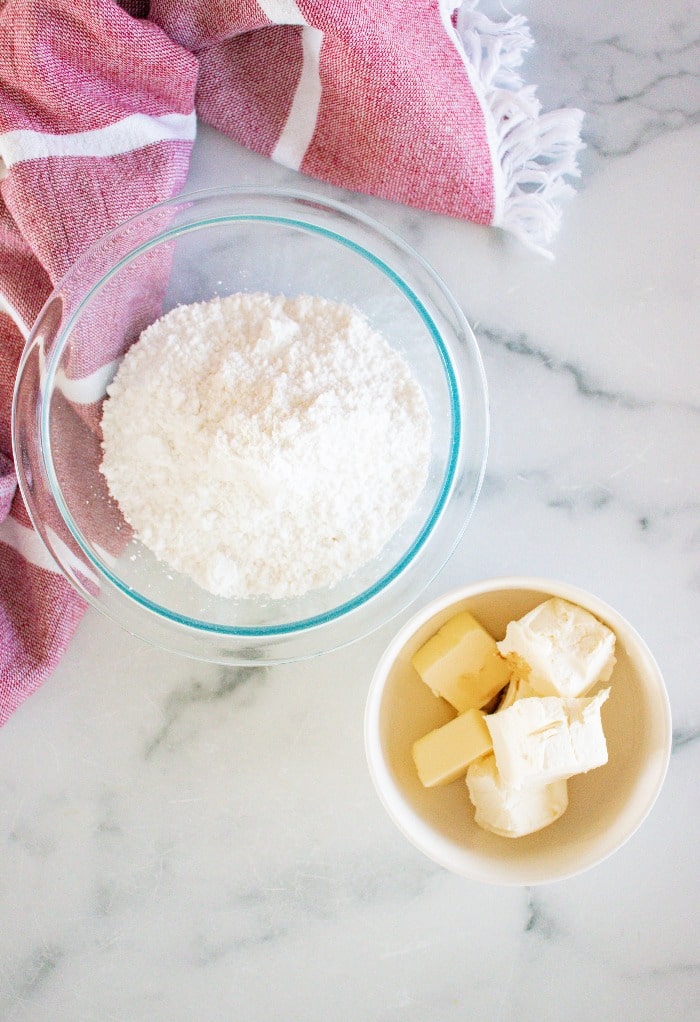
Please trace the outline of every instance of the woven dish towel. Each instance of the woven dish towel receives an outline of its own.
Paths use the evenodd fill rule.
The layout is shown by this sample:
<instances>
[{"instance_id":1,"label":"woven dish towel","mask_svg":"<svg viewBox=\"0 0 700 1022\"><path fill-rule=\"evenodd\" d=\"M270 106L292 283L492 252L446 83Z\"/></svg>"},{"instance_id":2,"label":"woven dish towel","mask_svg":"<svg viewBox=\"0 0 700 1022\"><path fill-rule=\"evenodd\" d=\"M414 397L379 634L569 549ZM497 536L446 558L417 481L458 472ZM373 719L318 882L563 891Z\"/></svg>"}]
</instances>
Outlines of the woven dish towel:
<instances>
[{"instance_id":1,"label":"woven dish towel","mask_svg":"<svg viewBox=\"0 0 700 1022\"><path fill-rule=\"evenodd\" d=\"M342 187L512 232L534 248L545 249L558 227L560 199L575 173L582 113L572 109L543 114L532 88L523 84L518 70L531 39L524 18L517 16L497 25L466 1L447 0L152 0L0 0L0 725L47 676L59 660L85 609L82 600L57 571L34 531L18 491L11 456L10 414L14 380L25 340L45 299L79 254L99 236L146 207L177 194L185 180L198 117L245 146L301 172Z\"/></svg>"}]
</instances>

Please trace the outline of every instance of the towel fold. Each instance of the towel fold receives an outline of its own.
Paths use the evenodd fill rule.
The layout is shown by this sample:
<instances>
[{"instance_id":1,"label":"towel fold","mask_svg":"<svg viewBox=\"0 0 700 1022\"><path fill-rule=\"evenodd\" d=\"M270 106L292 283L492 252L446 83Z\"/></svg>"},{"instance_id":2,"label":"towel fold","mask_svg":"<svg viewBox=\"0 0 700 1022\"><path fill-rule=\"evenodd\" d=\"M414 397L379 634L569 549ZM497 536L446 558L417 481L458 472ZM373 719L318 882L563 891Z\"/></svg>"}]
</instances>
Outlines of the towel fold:
<instances>
[{"instance_id":1,"label":"towel fold","mask_svg":"<svg viewBox=\"0 0 700 1022\"><path fill-rule=\"evenodd\" d=\"M532 247L544 250L558 228L560 200L576 170L582 113L570 109L542 115L532 88L523 85L518 69L532 40L522 16L497 24L480 14L473 4L433 0L257 0L123 0L6 0L0 7L0 725L53 670L80 620L85 604L55 568L31 525L19 493L11 457L11 406L13 385L24 343L44 301L85 247L130 216L179 193L185 181L198 117L248 147L304 174L349 189L481 224L507 228Z\"/></svg>"}]
</instances>

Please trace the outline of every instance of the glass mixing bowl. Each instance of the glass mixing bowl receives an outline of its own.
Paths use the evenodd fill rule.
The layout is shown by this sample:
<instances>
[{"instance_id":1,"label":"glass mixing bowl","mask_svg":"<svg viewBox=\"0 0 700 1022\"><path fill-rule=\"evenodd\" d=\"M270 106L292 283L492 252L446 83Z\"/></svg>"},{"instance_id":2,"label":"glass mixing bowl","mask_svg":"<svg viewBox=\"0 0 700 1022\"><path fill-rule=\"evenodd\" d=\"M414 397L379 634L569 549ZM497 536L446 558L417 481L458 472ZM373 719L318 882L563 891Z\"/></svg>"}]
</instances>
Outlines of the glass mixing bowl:
<instances>
[{"instance_id":1,"label":"glass mixing bowl","mask_svg":"<svg viewBox=\"0 0 700 1022\"><path fill-rule=\"evenodd\" d=\"M295 192L233 189L188 194L146 210L100 240L80 258L46 303L28 340L17 379L13 411L13 448L21 490L34 525L62 573L89 603L138 636L173 651L220 663L267 664L306 658L357 640L405 608L428 584L451 554L475 506L483 477L488 441L488 408L483 368L473 333L443 283L413 250L372 220L339 204ZM321 296L357 307L405 358L426 396L432 419L431 463L427 482L407 521L376 558L336 585L292 599L226 599L212 595L154 558L135 538L110 495L99 469L101 404L122 357L144 328L173 307L242 291Z\"/></svg>"}]
</instances>

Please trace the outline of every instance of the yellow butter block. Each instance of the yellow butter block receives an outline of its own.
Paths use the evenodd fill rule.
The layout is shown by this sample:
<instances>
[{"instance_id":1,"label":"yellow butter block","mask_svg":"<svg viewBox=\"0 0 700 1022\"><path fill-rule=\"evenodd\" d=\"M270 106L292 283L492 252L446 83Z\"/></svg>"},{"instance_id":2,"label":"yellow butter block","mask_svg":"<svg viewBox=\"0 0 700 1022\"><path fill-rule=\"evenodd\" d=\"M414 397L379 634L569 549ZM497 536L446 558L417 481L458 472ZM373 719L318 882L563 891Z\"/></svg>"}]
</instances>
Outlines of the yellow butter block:
<instances>
[{"instance_id":1,"label":"yellow butter block","mask_svg":"<svg viewBox=\"0 0 700 1022\"><path fill-rule=\"evenodd\" d=\"M461 713L473 708L480 708L489 702L508 681L513 667L498 653L495 640L470 613L465 611L454 616L414 654L412 664L422 679L436 695L442 696Z\"/></svg>"},{"instance_id":2,"label":"yellow butter block","mask_svg":"<svg viewBox=\"0 0 700 1022\"><path fill-rule=\"evenodd\" d=\"M465 777L469 766L473 761L492 750L492 742L489 730L480 711L473 709L458 716L446 724L432 731L416 741L413 746L413 756L421 783L427 787L447 784L461 777Z\"/></svg>"}]
</instances>

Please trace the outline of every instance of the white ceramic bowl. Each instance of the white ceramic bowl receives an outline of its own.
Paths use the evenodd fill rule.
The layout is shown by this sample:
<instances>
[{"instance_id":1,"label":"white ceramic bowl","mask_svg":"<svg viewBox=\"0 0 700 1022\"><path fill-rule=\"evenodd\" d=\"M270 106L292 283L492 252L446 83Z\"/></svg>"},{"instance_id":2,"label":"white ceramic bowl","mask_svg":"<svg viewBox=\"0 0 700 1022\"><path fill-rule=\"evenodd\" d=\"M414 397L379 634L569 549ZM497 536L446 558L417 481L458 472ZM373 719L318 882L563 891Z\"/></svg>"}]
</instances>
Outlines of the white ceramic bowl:
<instances>
[{"instance_id":1,"label":"white ceramic bowl","mask_svg":"<svg viewBox=\"0 0 700 1022\"><path fill-rule=\"evenodd\" d=\"M366 752L372 779L388 814L407 838L434 861L456 873L475 880L506 885L536 885L569 877L596 865L621 847L634 833L652 808L666 776L671 746L671 714L664 682L655 660L640 636L619 613L591 594L565 583L529 577L513 577L481 581L444 595L421 610L398 632L379 662L368 695L365 723ZM569 779L569 808L557 822L534 834L516 839L500 837L478 828L465 782L461 779L443 787L427 789L420 784L412 757L412 744L417 738L450 719L454 712L428 689L411 666L411 656L452 614L468 609L498 640L504 636L507 623L521 616L550 596L558 596L584 607L615 631L617 662L610 683L611 693L602 713L610 760L605 766Z\"/></svg>"}]
</instances>

